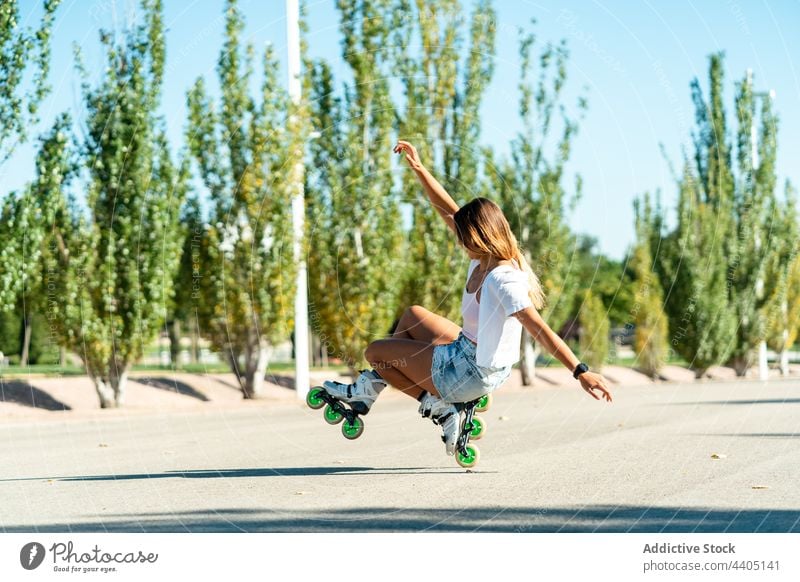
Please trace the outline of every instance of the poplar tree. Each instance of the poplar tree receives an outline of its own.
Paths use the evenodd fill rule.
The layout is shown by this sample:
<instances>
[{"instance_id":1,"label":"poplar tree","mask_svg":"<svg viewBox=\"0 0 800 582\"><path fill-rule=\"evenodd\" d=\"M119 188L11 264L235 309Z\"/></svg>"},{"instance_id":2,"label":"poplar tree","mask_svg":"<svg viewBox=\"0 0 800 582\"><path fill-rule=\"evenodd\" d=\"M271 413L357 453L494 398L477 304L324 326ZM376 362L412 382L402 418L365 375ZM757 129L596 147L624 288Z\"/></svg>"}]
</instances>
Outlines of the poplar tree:
<instances>
[{"instance_id":1,"label":"poplar tree","mask_svg":"<svg viewBox=\"0 0 800 582\"><path fill-rule=\"evenodd\" d=\"M769 282L767 289L767 297L761 314L765 321L765 338L768 346L779 354L779 363L782 376L788 375L788 353L796 342L800 328L800 227L798 221L796 192L788 180L785 184L785 198L783 203L773 201L771 215L776 217L776 226L769 238L778 249L766 270L765 280Z\"/></svg>"},{"instance_id":2,"label":"poplar tree","mask_svg":"<svg viewBox=\"0 0 800 582\"><path fill-rule=\"evenodd\" d=\"M712 204L703 201L698 178L687 163L679 185L678 222L676 230L666 239L661 257L666 275L665 288L665 302L670 328L670 349L685 359L698 378L702 377L711 366L724 362L732 349L737 325L734 309L730 303L727 287L727 257L725 239L730 235L716 225L727 220Z\"/></svg>"},{"instance_id":3,"label":"poplar tree","mask_svg":"<svg viewBox=\"0 0 800 582\"><path fill-rule=\"evenodd\" d=\"M62 344L81 355L98 394L102 408L120 407L124 403L127 374L162 325L173 290L172 284L180 249L178 218L186 187L186 164L176 167L171 158L163 121L157 114L161 93L165 48L161 1L143 0L141 20L119 36L102 30L100 35L107 63L99 86L92 88L85 80L82 87L86 111L85 139L82 145L82 167L88 181L85 205L72 203L54 223L56 245L48 255L47 286L54 291L48 305L48 317L57 322Z\"/></svg>"},{"instance_id":4,"label":"poplar tree","mask_svg":"<svg viewBox=\"0 0 800 582\"><path fill-rule=\"evenodd\" d=\"M694 148L693 164L686 160L678 185L679 190L677 228L665 239L661 255L665 304L669 320L671 349L687 360L697 376L702 377L709 367L726 361L734 348L737 323L735 306L730 300L728 271L729 258L735 250L734 193L734 178L731 166L731 152L723 102L724 79L721 53L710 57L710 95L707 103L696 78L691 84L697 128L693 134Z\"/></svg>"},{"instance_id":5,"label":"poplar tree","mask_svg":"<svg viewBox=\"0 0 800 582\"><path fill-rule=\"evenodd\" d=\"M574 116L563 103L569 53L565 42L547 44L537 56L533 54L537 40L534 33L519 28L521 75L518 86L520 116L523 127L513 141L511 161L495 161L491 155L486 169L491 186L501 197L505 213L529 262L539 277L548 300L541 314L555 330L560 328L572 313L581 274L573 268L574 258L578 250L578 240L570 230L566 217L576 206L581 196L582 182L580 175L576 175L573 194L569 197L565 183L565 166L570 157L572 142L578 131L578 122L588 108L585 95L578 96ZM541 348L537 345L533 349L530 336L525 331L522 338L522 360L520 367L524 386L531 383L535 373L535 362Z\"/></svg>"},{"instance_id":6,"label":"poplar tree","mask_svg":"<svg viewBox=\"0 0 800 582\"><path fill-rule=\"evenodd\" d=\"M391 169L392 130L396 112L390 97L389 69L391 55L385 48L392 30L390 15L381 3L340 0L337 5L340 12L344 59L352 74L353 82L344 86L344 96L340 97L329 65L322 60L309 67L310 107L316 138L310 142L311 162L307 169L307 191L310 251L308 255L310 304L310 319L312 328L331 355L342 359L353 371L364 363L363 352L369 341L387 336L398 309L402 269L407 265L399 202Z\"/></svg>"},{"instance_id":7,"label":"poplar tree","mask_svg":"<svg viewBox=\"0 0 800 582\"><path fill-rule=\"evenodd\" d=\"M782 287L789 272L788 240L782 239L776 191L777 116L773 110L771 98L763 99L758 110L751 74L736 85L736 147L731 146L723 100L723 53L717 53L710 56L710 94L707 102L696 78L692 83L692 97L695 105L697 128L693 134L694 152L692 162L687 161L679 184L678 228L666 238L659 264L670 321L672 347L687 360L700 377L710 365L725 363L733 367L739 375L744 375L755 359L757 345L772 333L768 319L775 317L776 301L780 304L786 296Z\"/></svg>"},{"instance_id":8,"label":"poplar tree","mask_svg":"<svg viewBox=\"0 0 800 582\"><path fill-rule=\"evenodd\" d=\"M579 312L580 330L579 348L581 360L587 363L593 370L601 370L608 356L609 346L609 322L606 308L601 299L588 289L584 296L584 300Z\"/></svg>"},{"instance_id":9,"label":"poplar tree","mask_svg":"<svg viewBox=\"0 0 800 582\"><path fill-rule=\"evenodd\" d=\"M776 228L775 204L776 192L777 116L773 110L771 98L763 99L760 114L761 128L756 136L757 117L752 77L749 73L739 84L736 99L738 176L735 191L733 250L731 254L728 278L731 299L736 311L738 322L735 343L728 362L742 377L756 358L758 344L766 338L765 308L768 300L775 292L773 287L781 282L773 277L766 277L768 268L780 255L780 237L774 236Z\"/></svg>"},{"instance_id":10,"label":"poplar tree","mask_svg":"<svg viewBox=\"0 0 800 582\"><path fill-rule=\"evenodd\" d=\"M50 38L56 10L61 0L44 0L42 18L35 30L21 26L18 0L4 0L0 5L0 167L9 159L18 145L27 139L30 127L37 123L39 106L50 90L47 80L50 64ZM0 231L0 312L6 313L14 310L21 315L21 364L26 366L32 332L31 315L28 304L35 299L27 291L31 282L26 278L37 268L36 257L21 253L27 250L36 253L40 235L34 208L31 204L31 195L27 189L21 193L8 193L3 203Z\"/></svg>"},{"instance_id":11,"label":"poplar tree","mask_svg":"<svg viewBox=\"0 0 800 582\"><path fill-rule=\"evenodd\" d=\"M397 0L395 8L392 43L396 48L396 74L400 77L404 94L398 122L399 137L416 145L423 162L459 205L481 195L495 196L480 187L478 181L481 152L478 142L480 131L479 111L485 91L493 75L496 31L496 14L488 0L478 2L470 18L467 57L462 61L459 56L463 40L463 8L457 0L417 0L412 7L411 0ZM466 255L458 249L456 239L426 199L420 199L421 186L412 172L404 171L402 175L403 200L413 205L413 221L409 237L409 258L402 298L402 305L420 304L445 317L460 322L461 291L468 261Z\"/></svg>"},{"instance_id":12,"label":"poplar tree","mask_svg":"<svg viewBox=\"0 0 800 582\"><path fill-rule=\"evenodd\" d=\"M75 168L69 133L70 120L68 115L63 114L58 117L49 131L41 137L36 159L36 177L19 193L10 193L4 201L0 217L0 240L5 241L0 250L0 311L21 313L20 366L27 366L32 336L32 316L40 311L46 299L42 276L42 266L43 254L50 238L53 216L62 187L74 173Z\"/></svg>"},{"instance_id":13,"label":"poplar tree","mask_svg":"<svg viewBox=\"0 0 800 582\"><path fill-rule=\"evenodd\" d=\"M258 97L251 96L249 91L253 74L254 48L240 41L245 22L235 0L228 0L225 9L225 41L217 65L221 95L218 108L209 98L203 78L198 79L188 94L189 115L187 141L211 200L209 224L201 245L203 264L201 276L202 299L199 317L203 334L224 357L237 377L244 397L249 399L261 397L266 370L273 345L288 338L293 324L296 266L293 251L291 202L295 187L289 177L292 168L301 161L308 133L306 106L292 104L278 77L279 65L274 49L267 45L261 60L262 79Z\"/></svg>"},{"instance_id":14,"label":"poplar tree","mask_svg":"<svg viewBox=\"0 0 800 582\"><path fill-rule=\"evenodd\" d=\"M669 342L667 316L663 311L663 291L657 274L654 270L654 261L651 249L653 222L653 212L649 196L646 192L642 201L634 199L634 209L637 239L629 265L634 275L634 303L631 314L635 327L634 350L637 356L637 364L639 369L650 377L657 377L659 370L665 362Z\"/></svg>"},{"instance_id":15,"label":"poplar tree","mask_svg":"<svg viewBox=\"0 0 800 582\"><path fill-rule=\"evenodd\" d=\"M198 354L198 327L197 316L201 298L201 255L202 243L205 232L199 199L194 195L187 199L181 212L179 229L182 245L179 266L176 273L174 286L175 290L166 326L170 341L170 359L173 367L179 367L180 343L184 324L188 325L192 340L191 359L196 362Z\"/></svg>"},{"instance_id":16,"label":"poplar tree","mask_svg":"<svg viewBox=\"0 0 800 582\"><path fill-rule=\"evenodd\" d=\"M50 92L47 80L50 63L50 39L55 12L61 0L44 0L42 20L36 30L20 27L19 4L17 0L4 0L0 5L0 165L10 157L16 146L27 138L29 128L38 121L38 110L42 100ZM26 82L28 72L33 74L32 83L28 86Z\"/></svg>"}]
</instances>

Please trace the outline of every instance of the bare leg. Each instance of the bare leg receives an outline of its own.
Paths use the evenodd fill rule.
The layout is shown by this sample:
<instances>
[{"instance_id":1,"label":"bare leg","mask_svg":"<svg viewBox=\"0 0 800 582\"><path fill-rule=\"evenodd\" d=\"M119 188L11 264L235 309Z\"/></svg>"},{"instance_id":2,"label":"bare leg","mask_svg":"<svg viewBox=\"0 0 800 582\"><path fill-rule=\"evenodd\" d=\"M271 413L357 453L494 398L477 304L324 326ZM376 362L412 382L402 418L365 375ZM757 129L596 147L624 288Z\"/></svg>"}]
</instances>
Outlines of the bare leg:
<instances>
[{"instance_id":1,"label":"bare leg","mask_svg":"<svg viewBox=\"0 0 800 582\"><path fill-rule=\"evenodd\" d=\"M423 391L439 396L431 377L432 360L434 345L426 342L394 337L389 339L377 340L368 345L365 354L366 359L381 376L394 387L415 398L419 398Z\"/></svg>"},{"instance_id":2,"label":"bare leg","mask_svg":"<svg viewBox=\"0 0 800 582\"><path fill-rule=\"evenodd\" d=\"M425 391L417 385L406 376L399 369L392 366L381 363L373 364L374 368L391 386L412 397L418 400Z\"/></svg>"},{"instance_id":3,"label":"bare leg","mask_svg":"<svg viewBox=\"0 0 800 582\"><path fill-rule=\"evenodd\" d=\"M391 338L414 340L431 345L447 344L456 340L461 329L458 325L418 305L413 305L404 311ZM401 364L402 358L392 354L394 344L383 344L383 339L368 346L367 358L382 377L394 387L418 400L425 391L438 396L432 381L421 387L413 378L425 377L430 378L430 363L422 363L419 371L409 375L406 365ZM369 357L375 358L374 363Z\"/></svg>"},{"instance_id":4,"label":"bare leg","mask_svg":"<svg viewBox=\"0 0 800 582\"><path fill-rule=\"evenodd\" d=\"M456 340L461 329L458 325L418 305L414 305L406 309L400 319L392 337L400 339L412 339L436 345L450 343Z\"/></svg>"}]
</instances>

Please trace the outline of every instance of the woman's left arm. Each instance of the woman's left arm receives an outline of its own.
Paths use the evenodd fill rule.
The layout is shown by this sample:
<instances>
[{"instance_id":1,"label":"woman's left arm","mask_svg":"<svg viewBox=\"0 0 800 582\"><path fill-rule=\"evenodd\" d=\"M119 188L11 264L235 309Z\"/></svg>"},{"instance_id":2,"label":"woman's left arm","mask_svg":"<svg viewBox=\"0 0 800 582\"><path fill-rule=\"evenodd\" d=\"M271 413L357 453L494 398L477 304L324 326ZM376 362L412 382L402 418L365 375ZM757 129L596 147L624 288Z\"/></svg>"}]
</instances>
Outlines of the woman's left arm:
<instances>
[{"instance_id":1,"label":"woman's left arm","mask_svg":"<svg viewBox=\"0 0 800 582\"><path fill-rule=\"evenodd\" d=\"M580 362L568 346L548 325L532 305L513 314L530 334L534 340L538 342L550 353L568 368L572 372ZM597 400L602 398L611 403L612 398L607 386L605 378L600 374L587 371L580 374L578 378L584 390ZM600 395L596 394L596 390Z\"/></svg>"}]
</instances>

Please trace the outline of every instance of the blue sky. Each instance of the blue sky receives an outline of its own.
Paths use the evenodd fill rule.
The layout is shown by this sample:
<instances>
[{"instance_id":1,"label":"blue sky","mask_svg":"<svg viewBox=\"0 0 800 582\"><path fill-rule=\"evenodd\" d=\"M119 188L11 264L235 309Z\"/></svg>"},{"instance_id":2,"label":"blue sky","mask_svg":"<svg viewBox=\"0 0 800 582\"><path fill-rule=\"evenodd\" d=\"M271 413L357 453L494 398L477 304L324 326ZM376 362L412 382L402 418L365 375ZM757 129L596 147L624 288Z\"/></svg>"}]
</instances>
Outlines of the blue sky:
<instances>
[{"instance_id":1,"label":"blue sky","mask_svg":"<svg viewBox=\"0 0 800 582\"><path fill-rule=\"evenodd\" d=\"M619 260L634 239L632 200L643 192L661 188L664 203L671 209L677 194L658 144L663 143L670 158L679 163L682 147L689 147L694 115L688 83L697 75L705 86L709 53L726 51L726 98L732 111L733 83L752 68L757 91L774 90L780 119L778 168L780 188L787 177L800 187L800 45L800 0L773 2L734 0L659 1L555 1L495 0L499 27L495 75L482 107L483 140L504 154L519 128L516 91L519 69L516 27L536 18L535 32L541 42L567 40L570 51L568 104L583 87L588 87L589 109L575 141L569 173L579 172L584 178L584 197L571 221L575 230L596 236L602 252ZM223 0L164 0L167 29L167 76L164 90L163 109L173 146L180 145L186 117L185 92L198 76L205 75L210 85L216 87L215 67L223 35ZM33 136L47 128L57 114L66 109L80 119L79 83L74 68L72 43L81 45L90 72L102 66L97 29L121 25L134 4L129 0L63 0L54 30L51 81L53 92L42 107L42 123L31 131ZM308 0L311 56L329 58L340 80L344 76L335 0ZM271 41L285 62L285 17L283 0L243 0L239 3L247 19L246 35L258 48ZM33 175L33 145L20 146L12 159L0 168L0 196L25 184ZM40 1L21 0L24 23L34 24L40 13ZM461 0L467 10L474 4Z\"/></svg>"}]
</instances>

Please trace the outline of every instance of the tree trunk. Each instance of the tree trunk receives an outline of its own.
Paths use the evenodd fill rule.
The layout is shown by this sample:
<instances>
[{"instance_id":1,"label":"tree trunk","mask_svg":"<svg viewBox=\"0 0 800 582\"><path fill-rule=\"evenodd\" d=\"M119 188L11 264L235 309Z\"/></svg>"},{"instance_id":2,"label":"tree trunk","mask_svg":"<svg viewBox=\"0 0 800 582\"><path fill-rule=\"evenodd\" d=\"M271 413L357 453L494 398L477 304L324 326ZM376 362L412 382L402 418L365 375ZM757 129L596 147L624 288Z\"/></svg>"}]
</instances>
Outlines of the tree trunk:
<instances>
[{"instance_id":1,"label":"tree trunk","mask_svg":"<svg viewBox=\"0 0 800 582\"><path fill-rule=\"evenodd\" d=\"M62 368L66 366L67 364L67 355L66 350L63 346L59 346L59 364Z\"/></svg>"},{"instance_id":2,"label":"tree trunk","mask_svg":"<svg viewBox=\"0 0 800 582\"><path fill-rule=\"evenodd\" d=\"M251 349L247 357L247 363L245 381L243 388L244 399L256 399L263 396L265 375L272 349L266 340L262 339L259 343Z\"/></svg>"},{"instance_id":3,"label":"tree trunk","mask_svg":"<svg viewBox=\"0 0 800 582\"><path fill-rule=\"evenodd\" d=\"M746 375L747 371L750 367L751 363L749 356L737 356L729 360L728 365L732 367L735 371L737 376L742 377Z\"/></svg>"},{"instance_id":4,"label":"tree trunk","mask_svg":"<svg viewBox=\"0 0 800 582\"><path fill-rule=\"evenodd\" d=\"M170 341L170 360L174 370L179 367L180 345L181 331L180 320L175 319L167 324L168 333Z\"/></svg>"},{"instance_id":5,"label":"tree trunk","mask_svg":"<svg viewBox=\"0 0 800 582\"><path fill-rule=\"evenodd\" d=\"M192 321L192 325L191 340L192 344L191 349L191 359L192 363L198 363L200 359L199 354L199 333L197 320L195 317Z\"/></svg>"},{"instance_id":6,"label":"tree trunk","mask_svg":"<svg viewBox=\"0 0 800 582\"><path fill-rule=\"evenodd\" d=\"M529 333L523 329L521 337L521 354L520 367L522 382L522 386L532 386L535 376L535 367L538 354L538 346L534 349L533 341Z\"/></svg>"},{"instance_id":7,"label":"tree trunk","mask_svg":"<svg viewBox=\"0 0 800 582\"><path fill-rule=\"evenodd\" d=\"M103 409L112 408L116 407L114 396L114 392L107 379L99 377L92 378L100 401L100 407Z\"/></svg>"},{"instance_id":8,"label":"tree trunk","mask_svg":"<svg viewBox=\"0 0 800 582\"><path fill-rule=\"evenodd\" d=\"M28 366L32 329L30 318L23 314L22 321L22 340L20 360L20 366Z\"/></svg>"},{"instance_id":9,"label":"tree trunk","mask_svg":"<svg viewBox=\"0 0 800 582\"><path fill-rule=\"evenodd\" d=\"M779 354L780 371L781 375L785 377L789 375L789 348L786 344L788 339L788 330L784 328L782 335L783 342L782 343L782 348Z\"/></svg>"},{"instance_id":10,"label":"tree trunk","mask_svg":"<svg viewBox=\"0 0 800 582\"><path fill-rule=\"evenodd\" d=\"M789 375L789 354L788 350L784 348L779 354L780 370L781 375L785 377Z\"/></svg>"},{"instance_id":11,"label":"tree trunk","mask_svg":"<svg viewBox=\"0 0 800 582\"><path fill-rule=\"evenodd\" d=\"M127 362L118 362L112 361L109 372L109 383L113 393L115 407L120 407L124 404L129 366Z\"/></svg>"},{"instance_id":12,"label":"tree trunk","mask_svg":"<svg viewBox=\"0 0 800 582\"><path fill-rule=\"evenodd\" d=\"M246 389L244 377L240 369L239 354L231 348L231 349L226 350L226 354L229 366L231 370L234 374L242 392L244 393Z\"/></svg>"},{"instance_id":13,"label":"tree trunk","mask_svg":"<svg viewBox=\"0 0 800 582\"><path fill-rule=\"evenodd\" d=\"M698 380L703 379L706 375L708 368L695 368L694 370L695 374L695 378Z\"/></svg>"}]
</instances>

